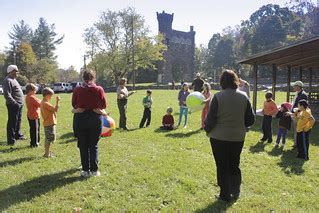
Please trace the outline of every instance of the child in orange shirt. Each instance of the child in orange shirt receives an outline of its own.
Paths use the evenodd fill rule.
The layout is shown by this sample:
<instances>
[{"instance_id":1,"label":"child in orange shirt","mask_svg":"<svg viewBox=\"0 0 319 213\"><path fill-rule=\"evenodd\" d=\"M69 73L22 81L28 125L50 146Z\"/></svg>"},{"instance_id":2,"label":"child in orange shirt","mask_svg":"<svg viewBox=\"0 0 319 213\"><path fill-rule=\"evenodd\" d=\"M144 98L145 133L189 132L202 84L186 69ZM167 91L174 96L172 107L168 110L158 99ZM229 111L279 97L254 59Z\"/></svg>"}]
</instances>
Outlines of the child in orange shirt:
<instances>
[{"instance_id":1,"label":"child in orange shirt","mask_svg":"<svg viewBox=\"0 0 319 213\"><path fill-rule=\"evenodd\" d=\"M271 92L267 92L265 95L266 100L264 103L263 109L262 111L264 116L263 117L262 126L263 136L261 139L262 143L263 142L267 140L269 142L267 143L272 143L272 117L277 114L278 110L278 108L275 102L272 98L273 98L273 94Z\"/></svg>"},{"instance_id":2,"label":"child in orange shirt","mask_svg":"<svg viewBox=\"0 0 319 213\"><path fill-rule=\"evenodd\" d=\"M54 95L54 91L50 88L47 87L43 89L43 99L41 103L41 114L43 118L43 123L45 134L45 152L44 157L53 157L52 151L51 153L50 148L51 143L55 142L56 138L56 126L57 122L56 113L58 111L60 98L58 95L56 98L56 104L55 106L51 105L50 101L53 95Z\"/></svg>"},{"instance_id":3,"label":"child in orange shirt","mask_svg":"<svg viewBox=\"0 0 319 213\"><path fill-rule=\"evenodd\" d=\"M30 130L30 136L31 140L30 143L30 147L38 147L40 142L40 105L41 101L35 96L36 90L37 89L35 85L31 83L26 85L26 94L27 94L25 99L27 110L27 116L29 124Z\"/></svg>"}]
</instances>

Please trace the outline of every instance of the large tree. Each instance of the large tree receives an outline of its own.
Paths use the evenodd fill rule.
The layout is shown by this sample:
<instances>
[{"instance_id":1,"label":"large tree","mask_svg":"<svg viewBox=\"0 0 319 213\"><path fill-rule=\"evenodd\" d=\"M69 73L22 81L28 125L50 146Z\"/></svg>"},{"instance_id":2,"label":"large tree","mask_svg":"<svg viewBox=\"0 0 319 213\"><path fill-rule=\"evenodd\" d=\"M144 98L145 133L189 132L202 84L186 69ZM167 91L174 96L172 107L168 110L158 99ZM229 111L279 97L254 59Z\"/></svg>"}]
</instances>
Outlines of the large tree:
<instances>
[{"instance_id":1,"label":"large tree","mask_svg":"<svg viewBox=\"0 0 319 213\"><path fill-rule=\"evenodd\" d=\"M35 30L31 41L33 50L39 60L47 58L50 59L55 59L54 52L56 49L57 45L62 43L65 36L57 37L57 33L55 31L55 24L48 24L44 18L40 18L39 21L38 28Z\"/></svg>"},{"instance_id":2,"label":"large tree","mask_svg":"<svg viewBox=\"0 0 319 213\"><path fill-rule=\"evenodd\" d=\"M24 22L24 20L20 20L18 24L14 24L12 28L12 31L9 32L8 35L11 40L11 45L19 46L21 43L30 43L32 39L32 34L33 36L32 30L29 25Z\"/></svg>"},{"instance_id":3,"label":"large tree","mask_svg":"<svg viewBox=\"0 0 319 213\"><path fill-rule=\"evenodd\" d=\"M120 11L113 11L109 10L101 14L98 21L94 25L93 27L87 29L84 34L84 40L88 46L88 52L93 58L90 65L96 68L99 75L107 75L101 72L109 72L108 76L112 78L112 82L116 82L118 78L126 76L128 72L132 71L132 65L133 61L132 54L132 47L135 51L135 69L142 68L154 68L156 61L163 60L163 53L166 49L166 47L162 41L163 37L159 36L153 37L149 36L149 29L146 27L144 18L141 15L137 14L133 8L127 8ZM132 35L133 34L134 39L132 42Z\"/></svg>"}]
</instances>

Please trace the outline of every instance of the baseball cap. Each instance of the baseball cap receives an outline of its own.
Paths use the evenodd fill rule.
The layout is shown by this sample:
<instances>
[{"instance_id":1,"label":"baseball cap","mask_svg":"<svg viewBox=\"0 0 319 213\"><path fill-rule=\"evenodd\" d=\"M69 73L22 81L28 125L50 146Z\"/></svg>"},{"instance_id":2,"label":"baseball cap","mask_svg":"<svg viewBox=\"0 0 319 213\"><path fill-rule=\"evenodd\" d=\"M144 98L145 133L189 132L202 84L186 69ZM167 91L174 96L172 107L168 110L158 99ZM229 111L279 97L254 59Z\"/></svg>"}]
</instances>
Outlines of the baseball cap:
<instances>
[{"instance_id":1,"label":"baseball cap","mask_svg":"<svg viewBox=\"0 0 319 213\"><path fill-rule=\"evenodd\" d=\"M9 73L15 70L18 71L18 67L15 65L9 65L7 68L7 73Z\"/></svg>"},{"instance_id":2,"label":"baseball cap","mask_svg":"<svg viewBox=\"0 0 319 213\"><path fill-rule=\"evenodd\" d=\"M294 87L295 86L303 87L304 86L303 82L299 81L295 81L297 82L294 82L290 85Z\"/></svg>"}]
</instances>

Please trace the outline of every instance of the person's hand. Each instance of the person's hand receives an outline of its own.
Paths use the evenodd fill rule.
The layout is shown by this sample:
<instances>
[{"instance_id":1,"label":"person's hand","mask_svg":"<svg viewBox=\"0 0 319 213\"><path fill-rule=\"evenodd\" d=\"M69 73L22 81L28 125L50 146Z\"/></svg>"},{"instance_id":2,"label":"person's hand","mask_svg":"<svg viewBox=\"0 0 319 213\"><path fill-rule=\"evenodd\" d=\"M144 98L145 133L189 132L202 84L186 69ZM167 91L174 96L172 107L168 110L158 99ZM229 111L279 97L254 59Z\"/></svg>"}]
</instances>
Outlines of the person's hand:
<instances>
[{"instance_id":1,"label":"person's hand","mask_svg":"<svg viewBox=\"0 0 319 213\"><path fill-rule=\"evenodd\" d=\"M56 102L59 102L61 99L61 97L59 96L56 97Z\"/></svg>"}]
</instances>

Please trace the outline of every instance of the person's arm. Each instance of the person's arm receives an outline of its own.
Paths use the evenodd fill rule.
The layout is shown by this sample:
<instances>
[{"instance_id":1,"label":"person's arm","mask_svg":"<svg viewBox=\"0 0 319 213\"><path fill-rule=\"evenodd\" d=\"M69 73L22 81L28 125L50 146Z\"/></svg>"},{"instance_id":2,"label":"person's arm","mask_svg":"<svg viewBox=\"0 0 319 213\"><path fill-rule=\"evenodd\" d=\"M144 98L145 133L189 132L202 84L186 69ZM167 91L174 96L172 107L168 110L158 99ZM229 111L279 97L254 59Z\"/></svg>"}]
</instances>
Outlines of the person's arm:
<instances>
[{"instance_id":1,"label":"person's arm","mask_svg":"<svg viewBox=\"0 0 319 213\"><path fill-rule=\"evenodd\" d=\"M247 105L245 113L245 126L248 127L252 126L255 122L255 115L253 109L252 109L250 101L247 98Z\"/></svg>"},{"instance_id":2,"label":"person's arm","mask_svg":"<svg viewBox=\"0 0 319 213\"><path fill-rule=\"evenodd\" d=\"M86 110L83 108L73 108L72 111L72 113L76 114L77 113L82 113Z\"/></svg>"},{"instance_id":3,"label":"person's arm","mask_svg":"<svg viewBox=\"0 0 319 213\"><path fill-rule=\"evenodd\" d=\"M283 112L279 110L277 114L276 113L276 118L280 118L283 117L284 113Z\"/></svg>"},{"instance_id":4,"label":"person's arm","mask_svg":"<svg viewBox=\"0 0 319 213\"><path fill-rule=\"evenodd\" d=\"M55 112L57 112L59 108L59 103L61 99L58 95L56 98L56 104L54 108L55 108Z\"/></svg>"},{"instance_id":5,"label":"person's arm","mask_svg":"<svg viewBox=\"0 0 319 213\"><path fill-rule=\"evenodd\" d=\"M11 94L12 92L12 84L8 81L10 80L6 80L4 81L3 90L4 96L7 101L8 104L18 105L18 104L14 99Z\"/></svg>"},{"instance_id":6,"label":"person's arm","mask_svg":"<svg viewBox=\"0 0 319 213\"><path fill-rule=\"evenodd\" d=\"M108 106L108 102L105 96L105 93L103 88L101 88L100 91L101 106L101 109L106 109Z\"/></svg>"},{"instance_id":7,"label":"person's arm","mask_svg":"<svg viewBox=\"0 0 319 213\"><path fill-rule=\"evenodd\" d=\"M109 113L106 112L105 109L93 109L94 112L100 115L101 115L105 116L109 114Z\"/></svg>"},{"instance_id":8,"label":"person's arm","mask_svg":"<svg viewBox=\"0 0 319 213\"><path fill-rule=\"evenodd\" d=\"M127 97L128 97L136 93L136 91L133 91L129 92Z\"/></svg>"},{"instance_id":9,"label":"person's arm","mask_svg":"<svg viewBox=\"0 0 319 213\"><path fill-rule=\"evenodd\" d=\"M76 88L73 92L72 97L72 107L76 109L77 107L77 98L78 100L77 95L77 90Z\"/></svg>"},{"instance_id":10,"label":"person's arm","mask_svg":"<svg viewBox=\"0 0 319 213\"><path fill-rule=\"evenodd\" d=\"M209 111L206 118L205 122L205 126L204 130L207 132L210 132L215 126L217 122L218 105L218 101L216 95L215 95L212 100L210 106Z\"/></svg>"}]
</instances>

